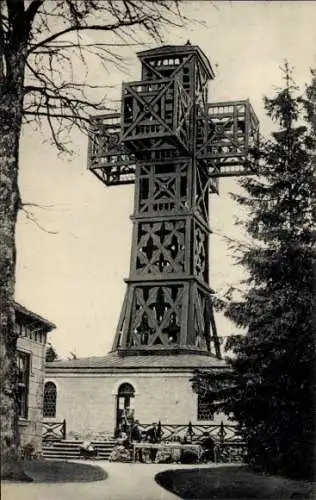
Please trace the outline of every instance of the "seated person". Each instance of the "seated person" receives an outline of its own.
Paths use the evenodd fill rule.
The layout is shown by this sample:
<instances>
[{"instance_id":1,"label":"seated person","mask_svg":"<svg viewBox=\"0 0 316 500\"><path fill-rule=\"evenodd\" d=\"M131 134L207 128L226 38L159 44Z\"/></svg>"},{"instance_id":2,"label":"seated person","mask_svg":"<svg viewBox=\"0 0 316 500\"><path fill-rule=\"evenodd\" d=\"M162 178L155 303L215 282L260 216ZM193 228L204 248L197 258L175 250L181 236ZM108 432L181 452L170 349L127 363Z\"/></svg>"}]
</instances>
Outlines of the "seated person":
<instances>
[{"instance_id":1,"label":"seated person","mask_svg":"<svg viewBox=\"0 0 316 500\"><path fill-rule=\"evenodd\" d=\"M184 437L185 438L187 443L190 444L193 442L193 436L191 432L187 432Z\"/></svg>"},{"instance_id":2,"label":"seated person","mask_svg":"<svg viewBox=\"0 0 316 500\"><path fill-rule=\"evenodd\" d=\"M161 440L160 439L159 431L157 423L154 422L151 427L147 430L147 437L149 442L152 443L157 443Z\"/></svg>"},{"instance_id":3,"label":"seated person","mask_svg":"<svg viewBox=\"0 0 316 500\"><path fill-rule=\"evenodd\" d=\"M117 443L112 450L108 460L111 462L127 462L131 461L131 456L130 452L126 447L119 443Z\"/></svg>"},{"instance_id":4,"label":"seated person","mask_svg":"<svg viewBox=\"0 0 316 500\"><path fill-rule=\"evenodd\" d=\"M141 442L147 442L147 435L146 431L142 431L141 434Z\"/></svg>"},{"instance_id":5,"label":"seated person","mask_svg":"<svg viewBox=\"0 0 316 500\"><path fill-rule=\"evenodd\" d=\"M109 457L109 461L112 462L127 462L131 461L131 452L130 441L126 432L122 430L121 429L116 439L116 443Z\"/></svg>"},{"instance_id":6,"label":"seated person","mask_svg":"<svg viewBox=\"0 0 316 500\"><path fill-rule=\"evenodd\" d=\"M125 447L126 449L129 445L129 441L128 436L126 432L122 431L118 437L117 439L117 443Z\"/></svg>"},{"instance_id":7,"label":"seated person","mask_svg":"<svg viewBox=\"0 0 316 500\"><path fill-rule=\"evenodd\" d=\"M181 439L181 444L192 444L192 438L191 434L185 434Z\"/></svg>"},{"instance_id":8,"label":"seated person","mask_svg":"<svg viewBox=\"0 0 316 500\"><path fill-rule=\"evenodd\" d=\"M214 441L212 437L210 436L209 432L204 432L202 438L199 442L199 443L203 450L201 458L202 463L203 462L214 461Z\"/></svg>"},{"instance_id":9,"label":"seated person","mask_svg":"<svg viewBox=\"0 0 316 500\"><path fill-rule=\"evenodd\" d=\"M80 456L82 456L85 458L95 457L97 454L97 452L91 442L86 440L87 441L83 441L82 445L80 447Z\"/></svg>"}]
</instances>

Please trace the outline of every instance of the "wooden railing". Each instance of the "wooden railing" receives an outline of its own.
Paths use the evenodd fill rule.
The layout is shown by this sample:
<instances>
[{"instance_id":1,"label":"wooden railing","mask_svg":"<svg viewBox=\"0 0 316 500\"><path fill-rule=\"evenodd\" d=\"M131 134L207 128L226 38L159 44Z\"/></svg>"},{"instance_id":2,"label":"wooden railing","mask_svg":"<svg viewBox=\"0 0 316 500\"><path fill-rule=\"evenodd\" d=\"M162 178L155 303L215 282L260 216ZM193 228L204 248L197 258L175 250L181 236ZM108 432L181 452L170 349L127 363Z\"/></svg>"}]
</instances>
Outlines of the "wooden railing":
<instances>
[{"instance_id":1,"label":"wooden railing","mask_svg":"<svg viewBox=\"0 0 316 500\"><path fill-rule=\"evenodd\" d=\"M225 424L222 422L219 424L191 424L191 422L188 424L164 424L159 422L158 427L161 432L161 441L164 442L182 440L186 437L190 439L193 443L197 442L207 433L213 438L215 447L216 461L225 463L230 462L240 463L245 461L246 453L246 443L243 441L236 424ZM153 424L139 424L140 430L146 432Z\"/></svg>"},{"instance_id":2,"label":"wooden railing","mask_svg":"<svg viewBox=\"0 0 316 500\"><path fill-rule=\"evenodd\" d=\"M48 422L43 421L42 435L42 439L45 441L59 441L65 439L66 439L66 420L61 421L63 422Z\"/></svg>"},{"instance_id":3,"label":"wooden railing","mask_svg":"<svg viewBox=\"0 0 316 500\"><path fill-rule=\"evenodd\" d=\"M176 441L182 441L185 437L189 437L193 443L198 442L206 432L213 438L215 446L216 461L221 462L241 462L245 461L246 451L246 445L239 433L239 427L235 424L225 424L222 422L219 424L191 424L191 421L187 424L164 424L159 422L158 426L161 432L161 442ZM61 422L43 422L43 432L42 436L44 441L60 441L66 438L66 421L64 420ZM140 423L139 426L140 430L145 432L153 425Z\"/></svg>"},{"instance_id":4,"label":"wooden railing","mask_svg":"<svg viewBox=\"0 0 316 500\"><path fill-rule=\"evenodd\" d=\"M161 441L171 441L183 439L186 436L190 435L193 442L197 441L207 432L213 438L216 443L222 444L230 442L242 441L236 424L225 424L222 422L219 424L192 424L190 422L187 424L167 424L159 423L158 425L161 430ZM146 432L153 424L147 424L139 423L140 430Z\"/></svg>"}]
</instances>

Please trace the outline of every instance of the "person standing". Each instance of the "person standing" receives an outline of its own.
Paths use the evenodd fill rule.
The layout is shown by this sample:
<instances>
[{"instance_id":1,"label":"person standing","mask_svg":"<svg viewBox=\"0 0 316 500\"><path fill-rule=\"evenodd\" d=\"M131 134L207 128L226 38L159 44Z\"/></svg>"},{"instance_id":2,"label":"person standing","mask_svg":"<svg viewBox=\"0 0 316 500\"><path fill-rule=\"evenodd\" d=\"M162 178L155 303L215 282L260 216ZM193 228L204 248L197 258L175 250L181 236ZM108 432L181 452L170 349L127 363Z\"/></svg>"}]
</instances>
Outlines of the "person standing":
<instances>
[{"instance_id":1,"label":"person standing","mask_svg":"<svg viewBox=\"0 0 316 500\"><path fill-rule=\"evenodd\" d=\"M132 425L131 430L131 440L133 444L133 442L140 443L142 440L142 435L141 431L139 427L139 421L137 420L135 420ZM143 458L142 449L140 448L138 448L137 459L138 457L139 462L143 463Z\"/></svg>"},{"instance_id":2,"label":"person standing","mask_svg":"<svg viewBox=\"0 0 316 500\"><path fill-rule=\"evenodd\" d=\"M135 420L132 425L131 430L131 440L136 442L140 442L141 440L141 432L139 426L139 421L137 420Z\"/></svg>"},{"instance_id":3,"label":"person standing","mask_svg":"<svg viewBox=\"0 0 316 500\"><path fill-rule=\"evenodd\" d=\"M147 431L147 437L149 442L153 444L157 444L160 440L160 437L157 423L155 421ZM155 462L156 457L157 453L157 449L151 447L150 452L150 458L152 462Z\"/></svg>"},{"instance_id":4,"label":"person standing","mask_svg":"<svg viewBox=\"0 0 316 500\"><path fill-rule=\"evenodd\" d=\"M204 432L201 440L199 443L203 450L201 459L203 462L214 461L214 441L212 437L210 436L209 432Z\"/></svg>"}]
</instances>

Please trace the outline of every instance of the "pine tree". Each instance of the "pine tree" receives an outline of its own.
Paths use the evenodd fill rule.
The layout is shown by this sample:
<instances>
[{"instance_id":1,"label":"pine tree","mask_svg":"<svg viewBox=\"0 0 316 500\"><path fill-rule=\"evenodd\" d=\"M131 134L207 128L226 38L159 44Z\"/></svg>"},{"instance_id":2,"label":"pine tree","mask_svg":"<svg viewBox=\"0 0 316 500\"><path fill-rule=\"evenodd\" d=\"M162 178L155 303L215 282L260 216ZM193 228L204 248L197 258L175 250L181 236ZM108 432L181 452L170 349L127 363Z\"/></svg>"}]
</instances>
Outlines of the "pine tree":
<instances>
[{"instance_id":1,"label":"pine tree","mask_svg":"<svg viewBox=\"0 0 316 500\"><path fill-rule=\"evenodd\" d=\"M315 340L313 331L315 324L315 206L313 196L316 191L315 168L316 124L315 73L303 99L298 95L287 63L284 68L285 84L273 98L264 98L265 110L278 128L260 147L260 176L240 181L246 194L242 196L235 196L237 202L248 209L250 216L244 224L254 243L253 247L242 250L242 256L238 262L246 268L249 277L246 281L247 290L242 299L228 303L225 314L239 326L246 329L246 335L232 339L229 347L233 349L234 357L228 360L231 370L220 375L200 372L193 378L193 388L207 397L214 407L232 415L239 422L243 436L248 445L249 461L262 470L299 477L311 477L315 467L313 460L315 428L314 424L315 414L314 394Z\"/></svg>"},{"instance_id":2,"label":"pine tree","mask_svg":"<svg viewBox=\"0 0 316 500\"><path fill-rule=\"evenodd\" d=\"M56 350L50 342L47 346L45 356L45 361L48 362L52 362L58 359L58 355Z\"/></svg>"}]
</instances>

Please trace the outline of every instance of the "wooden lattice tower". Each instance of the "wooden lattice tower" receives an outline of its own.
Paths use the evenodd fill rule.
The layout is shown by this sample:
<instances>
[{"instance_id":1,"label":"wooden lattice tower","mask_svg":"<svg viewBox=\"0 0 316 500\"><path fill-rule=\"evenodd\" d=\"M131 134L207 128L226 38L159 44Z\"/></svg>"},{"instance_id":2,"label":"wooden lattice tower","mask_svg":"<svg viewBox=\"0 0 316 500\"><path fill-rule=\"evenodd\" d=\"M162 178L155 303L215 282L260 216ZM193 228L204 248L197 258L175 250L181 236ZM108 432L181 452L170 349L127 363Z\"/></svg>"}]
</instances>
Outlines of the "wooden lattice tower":
<instances>
[{"instance_id":1,"label":"wooden lattice tower","mask_svg":"<svg viewBox=\"0 0 316 500\"><path fill-rule=\"evenodd\" d=\"M127 280L127 289L112 349L120 354L183 353L209 353L220 358L220 351L212 307L212 292L209 282L209 193L217 193L218 177L252 174L248 151L258 142L258 121L248 100L208 104L208 82L215 77L210 63L200 48L189 43L183 46L166 46L138 53L142 68L142 81L123 84L121 114L102 115L93 119L93 131L89 144L89 169L107 186L135 183L135 196L130 274Z\"/></svg>"}]
</instances>

